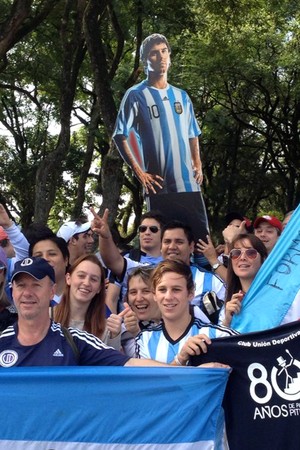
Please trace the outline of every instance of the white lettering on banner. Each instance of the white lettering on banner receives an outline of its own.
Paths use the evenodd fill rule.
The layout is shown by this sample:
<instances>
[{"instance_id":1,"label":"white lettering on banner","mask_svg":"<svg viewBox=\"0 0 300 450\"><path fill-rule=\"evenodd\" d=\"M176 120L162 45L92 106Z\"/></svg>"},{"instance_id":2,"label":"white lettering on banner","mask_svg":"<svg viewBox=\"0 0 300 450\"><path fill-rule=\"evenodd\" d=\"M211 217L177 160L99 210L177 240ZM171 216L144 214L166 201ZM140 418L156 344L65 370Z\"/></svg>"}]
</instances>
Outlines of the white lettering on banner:
<instances>
[{"instance_id":1,"label":"white lettering on banner","mask_svg":"<svg viewBox=\"0 0 300 450\"><path fill-rule=\"evenodd\" d=\"M299 337L300 335L300 330L298 331L280 339L274 339L270 341L252 341L254 342L246 341L242 341L242 340L237 343L239 346L250 347L267 347L284 344L290 341Z\"/></svg>"},{"instance_id":2,"label":"white lettering on banner","mask_svg":"<svg viewBox=\"0 0 300 450\"><path fill-rule=\"evenodd\" d=\"M254 420L258 418L263 419L267 418L271 418L288 417L289 413L287 405L284 404L282 405L265 406L260 408L256 407L255 409L254 416Z\"/></svg>"},{"instance_id":3,"label":"white lettering on banner","mask_svg":"<svg viewBox=\"0 0 300 450\"><path fill-rule=\"evenodd\" d=\"M277 357L277 365L274 365L269 374L267 368L260 363L253 363L249 365L247 372L250 382L250 387L249 389L252 400L256 403L265 406L259 407L255 407L254 414L254 420L260 419L286 417L300 414L300 403L293 403L278 405L266 405L276 393L280 398L291 402L300 400L300 361L294 358L288 349L284 349L287 355Z\"/></svg>"}]
</instances>

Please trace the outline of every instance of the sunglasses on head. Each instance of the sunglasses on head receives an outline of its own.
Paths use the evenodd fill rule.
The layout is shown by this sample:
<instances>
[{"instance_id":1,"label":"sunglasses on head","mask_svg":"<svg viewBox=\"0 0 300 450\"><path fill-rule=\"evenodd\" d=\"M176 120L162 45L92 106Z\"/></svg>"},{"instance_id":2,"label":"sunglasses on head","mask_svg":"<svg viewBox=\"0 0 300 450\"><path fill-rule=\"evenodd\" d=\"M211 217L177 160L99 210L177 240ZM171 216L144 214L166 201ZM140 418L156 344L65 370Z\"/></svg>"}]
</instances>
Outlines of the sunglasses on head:
<instances>
[{"instance_id":1,"label":"sunglasses on head","mask_svg":"<svg viewBox=\"0 0 300 450\"><path fill-rule=\"evenodd\" d=\"M142 233L146 232L147 228L148 229L153 233L157 233L159 230L160 229L156 226L150 226L140 225L138 228L139 232Z\"/></svg>"},{"instance_id":2,"label":"sunglasses on head","mask_svg":"<svg viewBox=\"0 0 300 450\"><path fill-rule=\"evenodd\" d=\"M250 248L245 250L237 249L232 249L230 252L230 257L232 260L236 260L240 258L242 254L246 255L247 258L254 260L258 256L258 252L257 250L253 248Z\"/></svg>"}]
</instances>

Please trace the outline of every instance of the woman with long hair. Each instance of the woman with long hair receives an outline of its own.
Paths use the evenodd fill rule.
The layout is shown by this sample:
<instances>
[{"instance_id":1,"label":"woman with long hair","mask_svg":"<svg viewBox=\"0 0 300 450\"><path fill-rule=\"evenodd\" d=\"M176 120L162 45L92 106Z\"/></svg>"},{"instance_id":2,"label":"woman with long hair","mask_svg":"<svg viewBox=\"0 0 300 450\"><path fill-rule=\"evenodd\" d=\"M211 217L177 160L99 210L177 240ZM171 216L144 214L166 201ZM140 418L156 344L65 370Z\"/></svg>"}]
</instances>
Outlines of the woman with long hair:
<instances>
[{"instance_id":1,"label":"woman with long hair","mask_svg":"<svg viewBox=\"0 0 300 450\"><path fill-rule=\"evenodd\" d=\"M227 276L227 288L225 302L225 307L221 312L219 322L226 326L230 326L234 314L237 314L241 311L243 298L249 289L257 273L268 255L266 247L261 240L252 234L240 234L232 241L232 249L229 254L229 260Z\"/></svg>"},{"instance_id":2,"label":"woman with long hair","mask_svg":"<svg viewBox=\"0 0 300 450\"><path fill-rule=\"evenodd\" d=\"M115 334L113 325L110 325L106 318L105 291L105 272L103 267L98 258L92 254L88 254L77 258L73 264L68 270L66 276L66 286L60 303L54 309L54 320L66 327L72 327L84 330L96 336L109 345L119 350L121 346L120 341L120 333Z\"/></svg>"}]
</instances>

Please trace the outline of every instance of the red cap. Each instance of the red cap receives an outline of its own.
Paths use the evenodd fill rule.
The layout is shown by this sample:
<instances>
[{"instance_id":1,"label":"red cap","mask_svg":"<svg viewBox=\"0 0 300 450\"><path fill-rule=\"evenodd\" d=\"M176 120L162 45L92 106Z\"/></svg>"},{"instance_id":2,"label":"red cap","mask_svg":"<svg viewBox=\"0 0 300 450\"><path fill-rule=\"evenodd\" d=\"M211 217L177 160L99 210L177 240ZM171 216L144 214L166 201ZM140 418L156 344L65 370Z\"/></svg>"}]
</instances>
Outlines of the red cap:
<instances>
[{"instance_id":1,"label":"red cap","mask_svg":"<svg viewBox=\"0 0 300 450\"><path fill-rule=\"evenodd\" d=\"M258 216L254 222L254 229L256 229L259 225L262 222L266 222L270 224L272 226L276 228L281 232L282 230L282 225L281 221L277 218L272 216L266 215L260 217L259 218Z\"/></svg>"},{"instance_id":2,"label":"red cap","mask_svg":"<svg viewBox=\"0 0 300 450\"><path fill-rule=\"evenodd\" d=\"M8 235L2 226L0 226L0 241L5 240L3 239L7 239L9 238Z\"/></svg>"}]
</instances>

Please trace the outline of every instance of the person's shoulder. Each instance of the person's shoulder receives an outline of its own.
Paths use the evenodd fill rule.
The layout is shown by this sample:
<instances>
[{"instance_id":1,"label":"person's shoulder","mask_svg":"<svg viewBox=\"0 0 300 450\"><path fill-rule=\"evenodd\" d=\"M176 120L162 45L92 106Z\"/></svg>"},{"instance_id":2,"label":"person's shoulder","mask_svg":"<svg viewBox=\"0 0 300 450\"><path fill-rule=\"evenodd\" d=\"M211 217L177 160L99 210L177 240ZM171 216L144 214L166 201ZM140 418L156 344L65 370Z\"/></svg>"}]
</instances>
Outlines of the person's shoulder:
<instances>
[{"instance_id":1,"label":"person's shoulder","mask_svg":"<svg viewBox=\"0 0 300 450\"><path fill-rule=\"evenodd\" d=\"M149 266L149 263L144 263L140 261L137 261L129 257L126 256L122 258L124 259L126 266L126 268L125 268L127 271L134 268L142 266Z\"/></svg>"},{"instance_id":2,"label":"person's shoulder","mask_svg":"<svg viewBox=\"0 0 300 450\"><path fill-rule=\"evenodd\" d=\"M173 84L168 83L168 88L178 91L186 93L186 91L180 87L172 85Z\"/></svg>"},{"instance_id":3,"label":"person's shoulder","mask_svg":"<svg viewBox=\"0 0 300 450\"><path fill-rule=\"evenodd\" d=\"M189 96L187 92L187 91L180 87L169 84L168 83L168 88L174 90L172 91L177 92L186 97L189 98Z\"/></svg>"},{"instance_id":4,"label":"person's shoulder","mask_svg":"<svg viewBox=\"0 0 300 450\"><path fill-rule=\"evenodd\" d=\"M216 285L224 285L224 281L216 274L212 272L205 269L199 268L198 266L191 264L191 268L193 275L194 278L202 279L206 278L211 279L215 286Z\"/></svg>"},{"instance_id":5,"label":"person's shoulder","mask_svg":"<svg viewBox=\"0 0 300 450\"><path fill-rule=\"evenodd\" d=\"M139 92L142 91L148 87L146 80L144 80L132 86L126 91L125 96L126 97L127 97L131 94L134 94Z\"/></svg>"},{"instance_id":6,"label":"person's shoulder","mask_svg":"<svg viewBox=\"0 0 300 450\"><path fill-rule=\"evenodd\" d=\"M151 331L155 330L160 331L162 328L162 322L160 322L158 323L151 320L147 321L140 321L139 324L141 331L142 332Z\"/></svg>"},{"instance_id":7,"label":"person's shoulder","mask_svg":"<svg viewBox=\"0 0 300 450\"><path fill-rule=\"evenodd\" d=\"M16 333L15 329L13 325L10 325L2 331L0 333L0 339L4 339L8 337L14 336Z\"/></svg>"},{"instance_id":8,"label":"person's shoulder","mask_svg":"<svg viewBox=\"0 0 300 450\"><path fill-rule=\"evenodd\" d=\"M72 335L72 338L76 341L89 345L97 349L98 349L111 348L107 345L100 339L94 335L86 331L71 327L67 327L68 332Z\"/></svg>"},{"instance_id":9,"label":"person's shoulder","mask_svg":"<svg viewBox=\"0 0 300 450\"><path fill-rule=\"evenodd\" d=\"M195 317L194 321L194 325L200 330L201 328L201 332L205 333L207 329L208 330L211 329L216 330L219 334L221 333L228 336L239 335L240 333L232 329L222 325L218 324L214 324L210 322L208 323L203 322L201 319Z\"/></svg>"},{"instance_id":10,"label":"person's shoulder","mask_svg":"<svg viewBox=\"0 0 300 450\"><path fill-rule=\"evenodd\" d=\"M147 326L143 327L136 337L136 340L142 339L149 340L149 339L153 333L161 332L163 330L163 326L162 322L156 324L153 322L150 321L148 322L149 326L145 325Z\"/></svg>"}]
</instances>

